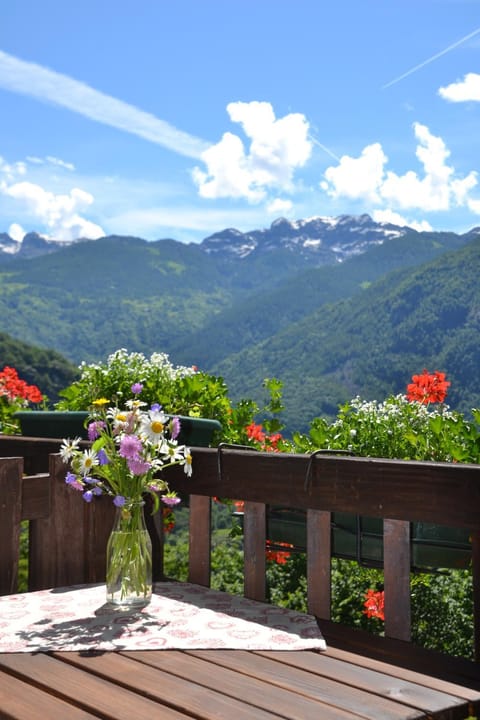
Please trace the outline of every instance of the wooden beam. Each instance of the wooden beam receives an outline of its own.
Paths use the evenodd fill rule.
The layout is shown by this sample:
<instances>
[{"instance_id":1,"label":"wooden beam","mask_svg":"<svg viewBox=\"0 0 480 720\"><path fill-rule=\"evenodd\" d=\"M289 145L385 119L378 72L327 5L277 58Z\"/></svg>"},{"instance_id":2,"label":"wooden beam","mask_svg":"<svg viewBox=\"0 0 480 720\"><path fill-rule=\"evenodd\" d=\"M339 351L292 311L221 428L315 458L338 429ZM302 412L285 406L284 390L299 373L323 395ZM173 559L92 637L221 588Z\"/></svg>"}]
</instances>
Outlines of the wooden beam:
<instances>
[{"instance_id":1,"label":"wooden beam","mask_svg":"<svg viewBox=\"0 0 480 720\"><path fill-rule=\"evenodd\" d=\"M0 595L16 593L18 585L18 574L22 494L23 458L1 458L0 463Z\"/></svg>"}]
</instances>

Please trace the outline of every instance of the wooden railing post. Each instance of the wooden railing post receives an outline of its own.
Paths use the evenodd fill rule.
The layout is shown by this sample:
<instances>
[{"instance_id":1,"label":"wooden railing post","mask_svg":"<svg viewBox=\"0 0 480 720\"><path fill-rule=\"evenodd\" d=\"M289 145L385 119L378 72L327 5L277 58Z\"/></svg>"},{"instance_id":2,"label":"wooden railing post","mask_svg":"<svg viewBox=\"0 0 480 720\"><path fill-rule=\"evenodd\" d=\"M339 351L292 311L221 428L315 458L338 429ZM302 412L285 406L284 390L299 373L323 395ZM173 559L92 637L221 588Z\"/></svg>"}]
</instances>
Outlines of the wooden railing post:
<instances>
[{"instance_id":1,"label":"wooden railing post","mask_svg":"<svg viewBox=\"0 0 480 720\"><path fill-rule=\"evenodd\" d=\"M331 616L331 512L314 510L309 509L307 513L307 595L308 611L318 617L329 620Z\"/></svg>"},{"instance_id":2,"label":"wooden railing post","mask_svg":"<svg viewBox=\"0 0 480 720\"><path fill-rule=\"evenodd\" d=\"M202 585L209 587L210 583L210 575L211 561L210 557L211 547L211 501L210 497L199 495L190 495L189 503L190 511L189 536L189 582Z\"/></svg>"},{"instance_id":3,"label":"wooden railing post","mask_svg":"<svg viewBox=\"0 0 480 720\"><path fill-rule=\"evenodd\" d=\"M265 546L266 542L266 507L264 503L245 502L244 509L244 596L259 601L264 601L266 596L266 578L265 574L266 568Z\"/></svg>"},{"instance_id":4,"label":"wooden railing post","mask_svg":"<svg viewBox=\"0 0 480 720\"><path fill-rule=\"evenodd\" d=\"M385 603L385 636L407 641L411 641L411 611L410 588L410 523L406 521L384 519L384 581Z\"/></svg>"},{"instance_id":5,"label":"wooden railing post","mask_svg":"<svg viewBox=\"0 0 480 720\"><path fill-rule=\"evenodd\" d=\"M476 662L480 663L480 530L476 532L473 532L471 537L472 541L472 565L473 587L473 602L474 624L474 654Z\"/></svg>"},{"instance_id":6,"label":"wooden railing post","mask_svg":"<svg viewBox=\"0 0 480 720\"><path fill-rule=\"evenodd\" d=\"M0 463L0 595L16 593L18 584L19 543L22 507L22 494L23 458L1 458Z\"/></svg>"}]
</instances>

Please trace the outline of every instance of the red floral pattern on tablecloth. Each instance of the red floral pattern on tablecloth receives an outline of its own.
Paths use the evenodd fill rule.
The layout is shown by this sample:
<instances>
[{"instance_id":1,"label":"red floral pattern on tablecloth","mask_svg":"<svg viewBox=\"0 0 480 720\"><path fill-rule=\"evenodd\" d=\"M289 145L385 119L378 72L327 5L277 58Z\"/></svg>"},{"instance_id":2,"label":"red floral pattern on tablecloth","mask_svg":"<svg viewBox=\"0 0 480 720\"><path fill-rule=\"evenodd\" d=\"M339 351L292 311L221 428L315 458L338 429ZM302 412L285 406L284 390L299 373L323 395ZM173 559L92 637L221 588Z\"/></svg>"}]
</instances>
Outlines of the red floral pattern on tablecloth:
<instances>
[{"instance_id":1,"label":"red floral pattern on tablecloth","mask_svg":"<svg viewBox=\"0 0 480 720\"><path fill-rule=\"evenodd\" d=\"M243 598L189 583L167 582L156 584L151 603L140 609L115 609L105 603L105 585L79 586L0 597L0 652L76 651L95 650L186 649L298 650L305 649L324 650L326 646L314 616Z\"/></svg>"}]
</instances>

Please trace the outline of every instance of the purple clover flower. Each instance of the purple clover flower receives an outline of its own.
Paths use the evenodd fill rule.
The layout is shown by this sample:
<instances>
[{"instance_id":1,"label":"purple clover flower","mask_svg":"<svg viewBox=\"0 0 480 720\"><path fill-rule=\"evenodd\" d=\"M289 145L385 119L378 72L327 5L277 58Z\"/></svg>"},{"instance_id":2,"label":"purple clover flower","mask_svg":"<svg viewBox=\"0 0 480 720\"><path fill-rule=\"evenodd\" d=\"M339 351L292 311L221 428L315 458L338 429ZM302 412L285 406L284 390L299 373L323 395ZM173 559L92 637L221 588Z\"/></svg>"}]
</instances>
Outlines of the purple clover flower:
<instances>
[{"instance_id":1,"label":"purple clover flower","mask_svg":"<svg viewBox=\"0 0 480 720\"><path fill-rule=\"evenodd\" d=\"M141 475L145 474L149 471L151 467L150 463L143 460L139 456L134 458L128 458L127 463L130 471L135 475Z\"/></svg>"},{"instance_id":2,"label":"purple clover flower","mask_svg":"<svg viewBox=\"0 0 480 720\"><path fill-rule=\"evenodd\" d=\"M169 507L173 507L177 505L181 502L181 499L177 497L168 495L162 495L161 497L161 501L166 505Z\"/></svg>"},{"instance_id":3,"label":"purple clover flower","mask_svg":"<svg viewBox=\"0 0 480 720\"><path fill-rule=\"evenodd\" d=\"M179 418L175 416L171 420L171 436L172 440L175 440L178 436L180 432L181 426L181 424Z\"/></svg>"},{"instance_id":4,"label":"purple clover flower","mask_svg":"<svg viewBox=\"0 0 480 720\"><path fill-rule=\"evenodd\" d=\"M87 431L88 439L92 442L99 437L100 433L106 426L105 421L94 421L89 423Z\"/></svg>"},{"instance_id":5,"label":"purple clover flower","mask_svg":"<svg viewBox=\"0 0 480 720\"><path fill-rule=\"evenodd\" d=\"M131 387L131 392L135 395L137 395L141 393L143 389L143 384L139 382L135 382Z\"/></svg>"},{"instance_id":6,"label":"purple clover flower","mask_svg":"<svg viewBox=\"0 0 480 720\"><path fill-rule=\"evenodd\" d=\"M119 454L120 456L125 458L129 460L139 459L138 458L143 448L141 440L137 436L133 435L124 435L121 439L120 443Z\"/></svg>"}]
</instances>

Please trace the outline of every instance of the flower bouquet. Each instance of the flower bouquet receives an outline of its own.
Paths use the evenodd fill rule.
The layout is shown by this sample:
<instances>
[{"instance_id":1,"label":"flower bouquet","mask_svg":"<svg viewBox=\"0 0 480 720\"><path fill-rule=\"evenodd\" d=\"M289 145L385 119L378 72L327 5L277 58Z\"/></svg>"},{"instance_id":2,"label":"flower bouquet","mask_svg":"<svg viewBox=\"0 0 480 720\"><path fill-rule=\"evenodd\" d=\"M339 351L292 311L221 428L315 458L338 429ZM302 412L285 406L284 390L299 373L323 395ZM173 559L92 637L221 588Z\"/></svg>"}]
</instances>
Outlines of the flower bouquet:
<instances>
[{"instance_id":1,"label":"flower bouquet","mask_svg":"<svg viewBox=\"0 0 480 720\"><path fill-rule=\"evenodd\" d=\"M88 428L88 435L92 443L90 449L79 448L80 438L64 440L60 450L63 461L71 466L64 479L69 487L82 493L83 498L88 504L104 494L110 496L117 509L117 518L107 546L106 592L108 602L118 605L135 605L149 603L152 591L152 572L151 541L145 526L143 509L145 495L150 494L153 500L153 513L158 510L162 501L169 508L181 501L170 491L167 483L160 475L163 470L174 465L182 465L187 476L192 475L192 460L189 448L178 444L177 438L180 430L178 418L168 418L159 405L152 405L148 410L139 397L143 388L139 382L132 385L133 399L127 401L123 409L116 406L106 408L109 402L103 398L95 401Z\"/></svg>"}]
</instances>

